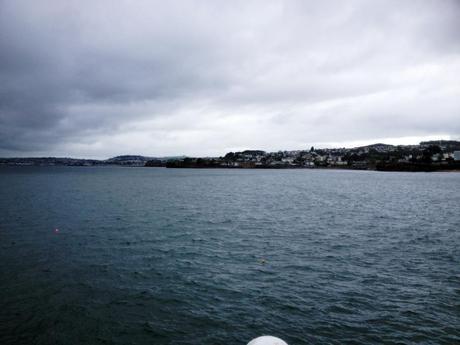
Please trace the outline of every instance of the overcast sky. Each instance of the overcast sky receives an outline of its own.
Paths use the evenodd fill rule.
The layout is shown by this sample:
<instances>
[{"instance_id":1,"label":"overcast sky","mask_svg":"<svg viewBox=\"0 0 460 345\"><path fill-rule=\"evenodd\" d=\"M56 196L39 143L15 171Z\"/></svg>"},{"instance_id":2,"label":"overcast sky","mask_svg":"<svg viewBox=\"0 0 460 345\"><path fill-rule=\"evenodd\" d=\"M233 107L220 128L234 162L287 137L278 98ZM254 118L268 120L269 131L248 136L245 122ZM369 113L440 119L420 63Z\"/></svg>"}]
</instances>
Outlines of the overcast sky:
<instances>
[{"instance_id":1,"label":"overcast sky","mask_svg":"<svg viewBox=\"0 0 460 345\"><path fill-rule=\"evenodd\" d=\"M302 149L311 147L352 146L376 142L412 143L431 138L460 139L460 1L435 0L429 1L247 1L61 1L0 0L0 156L67 156L101 158L122 154L140 154L152 156L180 155L222 155L229 151L248 149Z\"/></svg>"}]
</instances>

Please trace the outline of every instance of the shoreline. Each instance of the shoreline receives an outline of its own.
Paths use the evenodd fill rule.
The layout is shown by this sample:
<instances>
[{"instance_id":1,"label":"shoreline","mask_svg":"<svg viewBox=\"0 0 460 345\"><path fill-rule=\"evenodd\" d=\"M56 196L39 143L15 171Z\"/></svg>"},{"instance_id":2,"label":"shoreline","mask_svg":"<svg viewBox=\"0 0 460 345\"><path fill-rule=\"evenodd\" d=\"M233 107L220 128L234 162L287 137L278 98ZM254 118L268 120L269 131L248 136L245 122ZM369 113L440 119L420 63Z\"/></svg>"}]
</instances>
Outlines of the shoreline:
<instances>
[{"instance_id":1,"label":"shoreline","mask_svg":"<svg viewBox=\"0 0 460 345\"><path fill-rule=\"evenodd\" d=\"M400 169L402 170L392 169L390 170L371 168L322 167L248 167L225 167L217 166L213 167L207 166L182 166L180 167L176 166L172 167L164 166L150 166L128 165L115 165L117 164L109 165L9 165L5 164L0 166L0 168L29 168L33 167L40 168L54 167L61 168L69 167L78 168L157 168L177 170L188 169L201 170L199 169L218 170L324 170L347 171L364 171L387 172L397 172L420 173L430 173L434 172L453 173L460 173L460 169L442 169L420 170L408 170Z\"/></svg>"}]
</instances>

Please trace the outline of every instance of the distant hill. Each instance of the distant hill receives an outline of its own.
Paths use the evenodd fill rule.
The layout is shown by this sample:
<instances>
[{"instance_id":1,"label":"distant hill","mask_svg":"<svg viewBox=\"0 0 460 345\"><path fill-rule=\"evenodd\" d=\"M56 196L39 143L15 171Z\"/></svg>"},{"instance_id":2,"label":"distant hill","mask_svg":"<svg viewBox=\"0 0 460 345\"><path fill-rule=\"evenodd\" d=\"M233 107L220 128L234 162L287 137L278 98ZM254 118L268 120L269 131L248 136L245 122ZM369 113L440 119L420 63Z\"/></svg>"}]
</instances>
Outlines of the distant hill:
<instances>
[{"instance_id":1,"label":"distant hill","mask_svg":"<svg viewBox=\"0 0 460 345\"><path fill-rule=\"evenodd\" d=\"M119 155L121 156L116 156L108 159L105 161L110 161L114 162L119 161L144 161L154 158L152 157L147 157L139 155Z\"/></svg>"},{"instance_id":2,"label":"distant hill","mask_svg":"<svg viewBox=\"0 0 460 345\"><path fill-rule=\"evenodd\" d=\"M0 165L17 166L102 166L113 165L137 167L148 166L165 166L167 161L171 161L183 159L187 156L156 157L150 157L138 155L120 155L104 160L71 158L63 157L32 157L10 158L0 158Z\"/></svg>"},{"instance_id":3,"label":"distant hill","mask_svg":"<svg viewBox=\"0 0 460 345\"><path fill-rule=\"evenodd\" d=\"M162 167L166 166L166 162L169 161L179 160L185 158L185 156L160 157L150 157L138 155L122 155L113 157L104 161L108 164L112 165L116 165L138 167L144 167L142 166L151 167Z\"/></svg>"},{"instance_id":4,"label":"distant hill","mask_svg":"<svg viewBox=\"0 0 460 345\"><path fill-rule=\"evenodd\" d=\"M434 145L439 146L444 151L455 151L460 150L460 141L448 140L434 140L432 141L426 141L420 142L420 146L422 147L426 147Z\"/></svg>"},{"instance_id":5,"label":"distant hill","mask_svg":"<svg viewBox=\"0 0 460 345\"><path fill-rule=\"evenodd\" d=\"M396 146L388 144L381 143L378 143L374 144L358 147L351 150L363 150L368 151L373 150L379 152L383 152L390 151L396 148Z\"/></svg>"},{"instance_id":6,"label":"distant hill","mask_svg":"<svg viewBox=\"0 0 460 345\"><path fill-rule=\"evenodd\" d=\"M104 161L99 160L87 159L66 158L58 157L26 157L24 158L0 158L0 165L21 166L92 166L105 165Z\"/></svg>"},{"instance_id":7,"label":"distant hill","mask_svg":"<svg viewBox=\"0 0 460 345\"><path fill-rule=\"evenodd\" d=\"M147 157L138 155L122 155L114 157L113 157L103 161L107 164L115 165L134 166L144 166L146 162L155 158L151 157Z\"/></svg>"},{"instance_id":8,"label":"distant hill","mask_svg":"<svg viewBox=\"0 0 460 345\"><path fill-rule=\"evenodd\" d=\"M380 143L375 143L377 144L366 145L368 146L364 146L362 147L373 148L388 148L395 147L395 145Z\"/></svg>"}]
</instances>

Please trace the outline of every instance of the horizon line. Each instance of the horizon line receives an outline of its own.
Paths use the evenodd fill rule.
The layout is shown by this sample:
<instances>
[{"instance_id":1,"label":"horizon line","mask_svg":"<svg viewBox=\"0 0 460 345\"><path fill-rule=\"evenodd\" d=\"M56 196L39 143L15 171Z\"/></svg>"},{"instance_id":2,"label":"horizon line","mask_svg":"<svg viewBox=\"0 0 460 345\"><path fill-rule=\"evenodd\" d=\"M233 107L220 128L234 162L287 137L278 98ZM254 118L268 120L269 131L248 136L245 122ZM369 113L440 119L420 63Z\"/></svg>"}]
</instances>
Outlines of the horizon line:
<instances>
[{"instance_id":1,"label":"horizon line","mask_svg":"<svg viewBox=\"0 0 460 345\"><path fill-rule=\"evenodd\" d=\"M161 155L146 155L136 153L138 154L120 154L108 157L109 158L88 158L74 157L65 155L61 156L56 155L20 156L0 156L0 159L33 159L48 158L65 159L88 160L103 161L118 157L129 156L137 156L155 159L160 159L182 157L194 158L197 157L209 158L222 157L222 155L217 156L207 155L189 155L183 154ZM416 144L389 144L382 142L376 142L371 144L345 147L347 146L324 147L316 148L312 144L310 149L307 148L303 149L266 150L246 148L247 149L233 150L228 151L224 154L231 152L258 151L269 152L267 153L285 151L289 152L292 151L309 151L312 147L315 150L323 150L346 149L354 149L376 145L399 146L418 146L424 142L434 142L451 141L460 142L460 140L448 139L433 139L431 140L423 140Z\"/></svg>"}]
</instances>

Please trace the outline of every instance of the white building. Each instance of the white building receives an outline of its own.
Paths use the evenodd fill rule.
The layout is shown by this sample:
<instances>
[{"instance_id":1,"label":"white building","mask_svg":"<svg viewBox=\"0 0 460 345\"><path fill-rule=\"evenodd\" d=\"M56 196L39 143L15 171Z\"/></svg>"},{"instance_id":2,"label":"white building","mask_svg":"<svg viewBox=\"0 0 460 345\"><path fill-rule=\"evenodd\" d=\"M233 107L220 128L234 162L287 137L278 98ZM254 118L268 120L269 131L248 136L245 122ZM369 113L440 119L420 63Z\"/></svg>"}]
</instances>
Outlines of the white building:
<instances>
[{"instance_id":1,"label":"white building","mask_svg":"<svg viewBox=\"0 0 460 345\"><path fill-rule=\"evenodd\" d=\"M454 151L453 156L455 161L460 161L460 151Z\"/></svg>"},{"instance_id":2,"label":"white building","mask_svg":"<svg viewBox=\"0 0 460 345\"><path fill-rule=\"evenodd\" d=\"M282 158L282 162L292 164L294 162L294 158L290 157L285 157L287 158Z\"/></svg>"}]
</instances>

